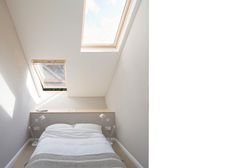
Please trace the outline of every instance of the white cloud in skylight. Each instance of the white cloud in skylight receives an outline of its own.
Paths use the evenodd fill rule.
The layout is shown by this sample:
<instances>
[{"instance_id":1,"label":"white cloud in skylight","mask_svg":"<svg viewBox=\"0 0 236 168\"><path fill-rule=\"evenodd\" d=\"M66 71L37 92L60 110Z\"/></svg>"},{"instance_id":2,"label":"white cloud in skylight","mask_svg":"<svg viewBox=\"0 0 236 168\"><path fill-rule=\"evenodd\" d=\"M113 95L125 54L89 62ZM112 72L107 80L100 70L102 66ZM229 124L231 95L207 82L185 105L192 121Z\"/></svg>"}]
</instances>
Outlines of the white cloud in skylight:
<instances>
[{"instance_id":1,"label":"white cloud in skylight","mask_svg":"<svg viewBox=\"0 0 236 168\"><path fill-rule=\"evenodd\" d=\"M108 0L109 3L113 6L115 6L117 4L117 0Z\"/></svg>"},{"instance_id":2,"label":"white cloud in skylight","mask_svg":"<svg viewBox=\"0 0 236 168\"><path fill-rule=\"evenodd\" d=\"M87 0L86 3L86 15L88 12L92 12L96 14L101 10L96 1L97 0Z\"/></svg>"},{"instance_id":3,"label":"white cloud in skylight","mask_svg":"<svg viewBox=\"0 0 236 168\"><path fill-rule=\"evenodd\" d=\"M84 23L83 32L83 39L82 44L85 45L95 44L102 45L110 45L114 43L118 29L123 12L126 2L126 0L86 0L86 10Z\"/></svg>"}]
</instances>

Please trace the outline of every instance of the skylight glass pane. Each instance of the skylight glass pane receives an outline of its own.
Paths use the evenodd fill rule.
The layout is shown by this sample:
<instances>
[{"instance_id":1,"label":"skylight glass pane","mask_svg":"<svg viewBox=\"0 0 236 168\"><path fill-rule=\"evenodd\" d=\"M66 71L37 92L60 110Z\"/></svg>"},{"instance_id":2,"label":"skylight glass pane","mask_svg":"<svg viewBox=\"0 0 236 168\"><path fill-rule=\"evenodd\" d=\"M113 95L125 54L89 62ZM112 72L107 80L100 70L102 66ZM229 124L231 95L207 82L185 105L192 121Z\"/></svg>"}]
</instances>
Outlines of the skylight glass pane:
<instances>
[{"instance_id":1,"label":"skylight glass pane","mask_svg":"<svg viewBox=\"0 0 236 168\"><path fill-rule=\"evenodd\" d=\"M65 88L65 68L63 63L34 63L34 66L38 75L40 80L43 87L43 89L52 88Z\"/></svg>"},{"instance_id":2,"label":"skylight glass pane","mask_svg":"<svg viewBox=\"0 0 236 168\"><path fill-rule=\"evenodd\" d=\"M85 17L83 31L83 38L82 45L110 45L114 44L117 32L118 32L119 25L121 21L122 15L126 4L126 0L86 0L85 11Z\"/></svg>"},{"instance_id":3,"label":"skylight glass pane","mask_svg":"<svg viewBox=\"0 0 236 168\"><path fill-rule=\"evenodd\" d=\"M64 80L65 80L64 71L64 65L47 64L46 65L44 64L39 64L38 66L42 74L44 81L45 82L60 82Z\"/></svg>"}]
</instances>

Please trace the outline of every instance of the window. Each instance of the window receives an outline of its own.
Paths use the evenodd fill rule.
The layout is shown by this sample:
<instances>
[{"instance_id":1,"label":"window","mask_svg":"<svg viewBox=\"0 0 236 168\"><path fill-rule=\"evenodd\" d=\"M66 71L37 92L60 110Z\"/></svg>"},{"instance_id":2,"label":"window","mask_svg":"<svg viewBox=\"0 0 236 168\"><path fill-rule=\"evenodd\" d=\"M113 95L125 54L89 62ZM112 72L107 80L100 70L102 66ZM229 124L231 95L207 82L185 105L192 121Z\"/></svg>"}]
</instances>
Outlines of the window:
<instances>
[{"instance_id":1,"label":"window","mask_svg":"<svg viewBox=\"0 0 236 168\"><path fill-rule=\"evenodd\" d=\"M84 21L83 25L82 42L82 47L85 48L116 48L124 24L130 4L130 0L85 0Z\"/></svg>"},{"instance_id":2,"label":"window","mask_svg":"<svg viewBox=\"0 0 236 168\"><path fill-rule=\"evenodd\" d=\"M45 91L64 91L68 89L66 89L65 80L65 61L63 60L33 60L33 65L36 72L38 76L41 83L42 89Z\"/></svg>"}]
</instances>

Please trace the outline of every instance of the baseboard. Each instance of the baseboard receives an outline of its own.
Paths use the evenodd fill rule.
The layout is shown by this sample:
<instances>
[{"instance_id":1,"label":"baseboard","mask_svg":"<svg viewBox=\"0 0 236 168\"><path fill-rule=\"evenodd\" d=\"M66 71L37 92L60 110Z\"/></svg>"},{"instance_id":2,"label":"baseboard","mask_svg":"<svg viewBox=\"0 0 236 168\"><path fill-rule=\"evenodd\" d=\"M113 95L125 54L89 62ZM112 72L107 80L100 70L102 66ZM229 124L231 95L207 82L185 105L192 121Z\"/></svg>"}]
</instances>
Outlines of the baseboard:
<instances>
[{"instance_id":1,"label":"baseboard","mask_svg":"<svg viewBox=\"0 0 236 168\"><path fill-rule=\"evenodd\" d=\"M20 154L32 140L33 139L28 139L25 143L20 149L9 162L5 167L6 168L12 168L13 167L16 160Z\"/></svg>"},{"instance_id":2,"label":"baseboard","mask_svg":"<svg viewBox=\"0 0 236 168\"><path fill-rule=\"evenodd\" d=\"M135 165L138 168L143 168L143 167L131 153L124 147L118 139L114 138L111 139L116 142L123 151ZM25 143L21 148L10 161L5 167L6 168L11 168L13 167L16 160L20 154L32 140L33 139L28 139Z\"/></svg>"},{"instance_id":3,"label":"baseboard","mask_svg":"<svg viewBox=\"0 0 236 168\"><path fill-rule=\"evenodd\" d=\"M116 142L123 151L127 156L135 165L137 168L143 168L143 167L133 155L124 147L118 139L114 138L111 139Z\"/></svg>"}]
</instances>

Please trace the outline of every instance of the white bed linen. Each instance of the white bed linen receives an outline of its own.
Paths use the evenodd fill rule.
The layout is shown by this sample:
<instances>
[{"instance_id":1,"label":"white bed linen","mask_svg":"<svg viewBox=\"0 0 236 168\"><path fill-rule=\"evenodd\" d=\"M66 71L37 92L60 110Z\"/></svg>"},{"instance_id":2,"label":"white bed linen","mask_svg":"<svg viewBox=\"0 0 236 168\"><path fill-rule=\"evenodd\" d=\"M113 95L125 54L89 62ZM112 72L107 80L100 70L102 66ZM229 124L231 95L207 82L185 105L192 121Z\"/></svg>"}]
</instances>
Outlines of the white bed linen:
<instances>
[{"instance_id":1,"label":"white bed linen","mask_svg":"<svg viewBox=\"0 0 236 168\"><path fill-rule=\"evenodd\" d=\"M39 142L34 152L31 157L31 158L36 155L39 154L43 153L60 155L75 156L106 153L114 153L114 151L111 146L111 145L100 131L88 129L73 129L75 128L69 129L70 128L66 129L46 129L44 133L40 136Z\"/></svg>"}]
</instances>

